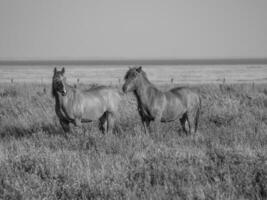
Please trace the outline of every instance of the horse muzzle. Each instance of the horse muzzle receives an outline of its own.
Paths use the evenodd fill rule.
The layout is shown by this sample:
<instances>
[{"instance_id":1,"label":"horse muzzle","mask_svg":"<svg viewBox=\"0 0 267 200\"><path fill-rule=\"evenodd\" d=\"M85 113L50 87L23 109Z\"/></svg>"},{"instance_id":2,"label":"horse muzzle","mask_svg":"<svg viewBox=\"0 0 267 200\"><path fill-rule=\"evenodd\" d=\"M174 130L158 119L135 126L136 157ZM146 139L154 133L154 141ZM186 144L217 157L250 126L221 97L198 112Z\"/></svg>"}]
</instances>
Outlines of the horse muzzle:
<instances>
[{"instance_id":1,"label":"horse muzzle","mask_svg":"<svg viewBox=\"0 0 267 200\"><path fill-rule=\"evenodd\" d=\"M67 93L66 90L64 90L61 92L62 96L66 96Z\"/></svg>"}]
</instances>

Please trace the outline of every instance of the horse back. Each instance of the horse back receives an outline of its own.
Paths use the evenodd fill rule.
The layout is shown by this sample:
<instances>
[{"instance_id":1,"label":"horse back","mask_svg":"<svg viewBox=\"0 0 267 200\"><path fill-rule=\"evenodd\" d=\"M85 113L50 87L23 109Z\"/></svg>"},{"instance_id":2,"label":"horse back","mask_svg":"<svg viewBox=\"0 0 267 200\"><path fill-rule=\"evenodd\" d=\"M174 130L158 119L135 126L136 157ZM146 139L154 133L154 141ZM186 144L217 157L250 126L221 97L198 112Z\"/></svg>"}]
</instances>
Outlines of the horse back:
<instances>
[{"instance_id":1,"label":"horse back","mask_svg":"<svg viewBox=\"0 0 267 200\"><path fill-rule=\"evenodd\" d=\"M177 87L179 88L174 88L169 91L173 94L178 98L179 98L183 105L188 109L192 109L200 104L200 98L197 92L196 93L193 89L184 87Z\"/></svg>"},{"instance_id":2,"label":"horse back","mask_svg":"<svg viewBox=\"0 0 267 200\"><path fill-rule=\"evenodd\" d=\"M89 97L90 98L96 98L102 101L103 106L105 106L108 111L113 112L117 110L121 99L121 95L119 91L116 88L108 86L99 86L85 91L85 96Z\"/></svg>"}]
</instances>

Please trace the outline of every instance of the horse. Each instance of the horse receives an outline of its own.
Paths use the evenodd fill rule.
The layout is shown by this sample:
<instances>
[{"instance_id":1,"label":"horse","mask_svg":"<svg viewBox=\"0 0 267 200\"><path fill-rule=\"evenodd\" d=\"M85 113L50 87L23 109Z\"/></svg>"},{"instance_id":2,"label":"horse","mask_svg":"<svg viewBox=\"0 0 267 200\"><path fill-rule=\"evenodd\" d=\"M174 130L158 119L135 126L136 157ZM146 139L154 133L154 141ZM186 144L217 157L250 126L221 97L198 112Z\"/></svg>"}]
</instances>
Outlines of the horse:
<instances>
[{"instance_id":1,"label":"horse","mask_svg":"<svg viewBox=\"0 0 267 200\"><path fill-rule=\"evenodd\" d=\"M70 132L70 124L73 124L75 126L81 126L83 123L95 121L99 120L99 129L104 133L114 132L115 128L119 128L117 122L117 118L119 106L121 100L121 96L120 92L116 89L109 86L99 86L86 90L82 90L77 87L72 87L66 83L65 70L64 66L60 71L55 66L54 70L54 74L52 80L52 95L55 100L55 110L56 114L65 133Z\"/></svg>"},{"instance_id":2,"label":"horse","mask_svg":"<svg viewBox=\"0 0 267 200\"><path fill-rule=\"evenodd\" d=\"M201 100L199 95L190 88L182 87L177 87L164 92L160 90L149 81L146 74L142 69L142 66L138 67L129 68L124 77L125 82L123 85L122 89L124 93L133 92L137 100L137 105L138 111L140 116L146 133L148 133L148 128L150 128L150 122L154 122L156 125L156 132L160 123L161 122L170 122L179 119L182 126L183 131L187 134L192 134L193 130L196 134L197 131L201 106ZM188 125L188 132L186 129L186 121Z\"/></svg>"}]
</instances>

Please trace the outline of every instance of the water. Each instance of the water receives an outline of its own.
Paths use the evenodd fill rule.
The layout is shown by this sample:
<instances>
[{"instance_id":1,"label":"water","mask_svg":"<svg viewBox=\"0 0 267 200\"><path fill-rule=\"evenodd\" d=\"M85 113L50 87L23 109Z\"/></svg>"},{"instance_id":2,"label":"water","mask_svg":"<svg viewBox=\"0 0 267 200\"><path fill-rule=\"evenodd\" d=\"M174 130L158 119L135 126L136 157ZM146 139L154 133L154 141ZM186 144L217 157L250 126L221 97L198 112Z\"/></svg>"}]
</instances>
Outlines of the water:
<instances>
[{"instance_id":1,"label":"water","mask_svg":"<svg viewBox=\"0 0 267 200\"><path fill-rule=\"evenodd\" d=\"M267 65L218 65L198 66L194 65L178 66L154 66L148 65L142 67L151 81L158 84L171 83L171 79L173 79L173 83L212 83L221 82L224 80L229 83L244 82L251 82L260 83L267 82ZM123 78L129 66L84 66L78 65L80 66L65 66L67 81L71 83L77 82L77 78L81 83L90 84L88 83L111 84L123 83ZM15 82L19 82L51 83L54 66L0 66L0 82L10 82L12 78Z\"/></svg>"}]
</instances>

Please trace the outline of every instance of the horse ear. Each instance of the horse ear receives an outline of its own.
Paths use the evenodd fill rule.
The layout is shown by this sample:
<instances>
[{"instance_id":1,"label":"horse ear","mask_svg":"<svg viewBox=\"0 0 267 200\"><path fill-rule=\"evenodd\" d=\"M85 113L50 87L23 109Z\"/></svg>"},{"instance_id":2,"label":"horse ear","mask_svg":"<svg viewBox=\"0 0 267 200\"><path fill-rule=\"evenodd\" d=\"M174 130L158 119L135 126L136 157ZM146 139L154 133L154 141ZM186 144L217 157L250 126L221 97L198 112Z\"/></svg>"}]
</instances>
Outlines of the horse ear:
<instances>
[{"instance_id":1,"label":"horse ear","mask_svg":"<svg viewBox=\"0 0 267 200\"><path fill-rule=\"evenodd\" d=\"M140 66L135 70L139 73L142 71L142 66Z\"/></svg>"},{"instance_id":2,"label":"horse ear","mask_svg":"<svg viewBox=\"0 0 267 200\"><path fill-rule=\"evenodd\" d=\"M64 75L65 72L65 68L63 67L61 71Z\"/></svg>"},{"instance_id":3,"label":"horse ear","mask_svg":"<svg viewBox=\"0 0 267 200\"><path fill-rule=\"evenodd\" d=\"M54 69L54 75L57 71L57 68L55 66Z\"/></svg>"}]
</instances>

